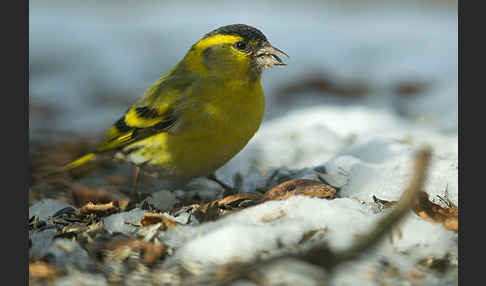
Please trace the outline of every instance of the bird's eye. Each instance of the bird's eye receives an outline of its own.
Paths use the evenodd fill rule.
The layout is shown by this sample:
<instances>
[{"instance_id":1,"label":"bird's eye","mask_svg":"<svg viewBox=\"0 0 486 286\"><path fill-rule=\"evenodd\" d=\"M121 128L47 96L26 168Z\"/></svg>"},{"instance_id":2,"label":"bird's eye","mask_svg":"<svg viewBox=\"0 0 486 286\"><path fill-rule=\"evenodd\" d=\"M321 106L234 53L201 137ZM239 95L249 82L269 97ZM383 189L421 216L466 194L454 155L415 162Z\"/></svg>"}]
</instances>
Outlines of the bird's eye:
<instances>
[{"instance_id":1,"label":"bird's eye","mask_svg":"<svg viewBox=\"0 0 486 286\"><path fill-rule=\"evenodd\" d=\"M235 47L240 50L245 50L247 45L246 44L244 41L240 41L236 43L235 42Z\"/></svg>"}]
</instances>

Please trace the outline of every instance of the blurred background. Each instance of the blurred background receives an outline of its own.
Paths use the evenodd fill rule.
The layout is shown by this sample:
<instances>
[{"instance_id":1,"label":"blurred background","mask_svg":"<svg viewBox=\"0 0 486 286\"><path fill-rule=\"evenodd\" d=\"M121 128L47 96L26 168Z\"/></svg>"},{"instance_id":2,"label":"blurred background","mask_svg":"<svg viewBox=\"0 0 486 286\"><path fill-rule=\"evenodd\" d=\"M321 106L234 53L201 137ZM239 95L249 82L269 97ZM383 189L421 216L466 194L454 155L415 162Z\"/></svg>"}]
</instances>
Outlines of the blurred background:
<instances>
[{"instance_id":1,"label":"blurred background","mask_svg":"<svg viewBox=\"0 0 486 286\"><path fill-rule=\"evenodd\" d=\"M47 131L90 134L100 136L153 82L181 59L192 44L209 31L227 24L244 23L257 27L265 33L270 42L290 55L287 67L265 70L263 78L263 85L267 99L265 121L284 115L290 111L315 105L364 105L375 108L386 108L409 120L433 126L446 133L457 133L458 65L457 1L316 1L172 1L71 1L45 0L29 2L29 125L31 139L46 135Z\"/></svg>"}]
</instances>

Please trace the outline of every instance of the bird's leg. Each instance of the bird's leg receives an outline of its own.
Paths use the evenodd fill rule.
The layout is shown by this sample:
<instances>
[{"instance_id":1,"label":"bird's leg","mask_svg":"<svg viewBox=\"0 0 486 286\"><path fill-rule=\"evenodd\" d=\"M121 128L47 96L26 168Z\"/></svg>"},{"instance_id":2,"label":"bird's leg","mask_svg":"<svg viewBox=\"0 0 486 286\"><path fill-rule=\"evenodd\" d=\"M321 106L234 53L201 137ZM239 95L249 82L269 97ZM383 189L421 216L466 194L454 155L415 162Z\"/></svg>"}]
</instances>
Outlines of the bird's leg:
<instances>
[{"instance_id":1,"label":"bird's leg","mask_svg":"<svg viewBox=\"0 0 486 286\"><path fill-rule=\"evenodd\" d=\"M216 173L212 173L206 177L208 178L208 179L213 181L220 185L224 190L223 197L237 193L236 192L236 190L231 187L217 178L215 174Z\"/></svg>"},{"instance_id":2,"label":"bird's leg","mask_svg":"<svg viewBox=\"0 0 486 286\"><path fill-rule=\"evenodd\" d=\"M134 202L139 202L140 198L140 195L138 191L137 193L137 188L138 184L141 179L142 171L142 167L140 166L135 166L135 171L133 183L132 188L130 195L131 200Z\"/></svg>"}]
</instances>

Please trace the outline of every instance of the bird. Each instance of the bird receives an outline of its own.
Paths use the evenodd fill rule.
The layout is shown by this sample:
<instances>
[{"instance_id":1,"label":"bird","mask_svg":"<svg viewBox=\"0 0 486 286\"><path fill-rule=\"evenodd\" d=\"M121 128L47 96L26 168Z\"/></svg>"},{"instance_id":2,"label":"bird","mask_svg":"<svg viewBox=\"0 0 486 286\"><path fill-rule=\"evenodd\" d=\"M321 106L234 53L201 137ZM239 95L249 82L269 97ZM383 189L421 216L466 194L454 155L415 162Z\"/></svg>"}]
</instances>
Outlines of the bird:
<instances>
[{"instance_id":1,"label":"bird","mask_svg":"<svg viewBox=\"0 0 486 286\"><path fill-rule=\"evenodd\" d=\"M214 171L223 165L243 149L258 130L264 116L265 99L261 83L262 72L265 68L287 65L282 60L286 53L271 45L264 34L256 28L245 24L233 24L220 27L206 34L192 46L178 63L154 82L143 94L110 128L101 143L91 152L61 167L61 171L67 171L103 157L109 157L132 163L136 168L132 192L134 194L142 170L154 173L176 185L182 185L194 178L205 176L223 185L214 175Z\"/></svg>"}]
</instances>

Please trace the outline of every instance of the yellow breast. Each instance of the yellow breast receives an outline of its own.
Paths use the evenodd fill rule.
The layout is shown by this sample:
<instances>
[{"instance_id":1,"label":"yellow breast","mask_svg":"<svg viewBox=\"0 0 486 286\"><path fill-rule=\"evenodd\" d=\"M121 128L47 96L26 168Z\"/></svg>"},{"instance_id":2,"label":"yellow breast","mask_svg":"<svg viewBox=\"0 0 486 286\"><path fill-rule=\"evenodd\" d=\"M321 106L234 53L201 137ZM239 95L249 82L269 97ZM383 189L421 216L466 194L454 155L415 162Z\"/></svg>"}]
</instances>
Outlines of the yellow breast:
<instances>
[{"instance_id":1,"label":"yellow breast","mask_svg":"<svg viewBox=\"0 0 486 286\"><path fill-rule=\"evenodd\" d=\"M265 103L260 81L256 80L252 83L237 81L227 82L223 85L216 83L199 86L193 89L194 95L191 95L178 123L176 130L172 133L161 133L133 144L141 147L140 150L131 154L134 159L142 159L151 158L149 165L157 166L166 171L166 176L172 179L180 180L207 175L227 162L243 148L259 128L264 113Z\"/></svg>"}]
</instances>

